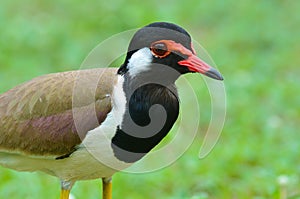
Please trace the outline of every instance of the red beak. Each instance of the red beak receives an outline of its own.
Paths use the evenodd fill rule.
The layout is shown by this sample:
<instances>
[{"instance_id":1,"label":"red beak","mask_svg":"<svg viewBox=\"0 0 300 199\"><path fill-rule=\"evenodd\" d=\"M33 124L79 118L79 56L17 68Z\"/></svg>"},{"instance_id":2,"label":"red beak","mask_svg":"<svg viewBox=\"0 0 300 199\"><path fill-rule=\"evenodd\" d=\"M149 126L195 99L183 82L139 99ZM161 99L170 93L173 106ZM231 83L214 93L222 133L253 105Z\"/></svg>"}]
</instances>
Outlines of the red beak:
<instances>
[{"instance_id":1,"label":"red beak","mask_svg":"<svg viewBox=\"0 0 300 199\"><path fill-rule=\"evenodd\" d=\"M179 61L178 64L181 65L188 67L189 70L193 72L197 72L205 75L214 79L221 80L223 80L223 78L221 74L215 69L203 61L195 55L193 54L192 54L185 60Z\"/></svg>"},{"instance_id":2,"label":"red beak","mask_svg":"<svg viewBox=\"0 0 300 199\"><path fill-rule=\"evenodd\" d=\"M178 52L188 57L187 59L178 62L178 64L186 67L192 72L196 72L201 73L205 75L214 79L220 80L224 80L222 76L217 70L210 66L206 63L196 56L196 52L191 43L191 50L188 49L181 44L175 42L171 40L161 40L154 43L162 43L167 46L167 49L171 52Z\"/></svg>"}]
</instances>

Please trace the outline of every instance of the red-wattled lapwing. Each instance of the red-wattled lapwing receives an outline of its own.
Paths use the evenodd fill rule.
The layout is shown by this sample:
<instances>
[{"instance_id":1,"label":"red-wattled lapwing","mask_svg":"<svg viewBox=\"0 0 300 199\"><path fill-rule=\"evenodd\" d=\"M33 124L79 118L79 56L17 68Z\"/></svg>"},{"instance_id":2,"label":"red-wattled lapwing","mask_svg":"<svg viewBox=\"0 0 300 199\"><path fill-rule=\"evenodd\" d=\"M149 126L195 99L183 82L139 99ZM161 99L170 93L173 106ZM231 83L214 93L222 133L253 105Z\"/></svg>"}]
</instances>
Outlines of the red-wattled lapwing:
<instances>
[{"instance_id":1,"label":"red-wattled lapwing","mask_svg":"<svg viewBox=\"0 0 300 199\"><path fill-rule=\"evenodd\" d=\"M137 31L130 42L126 58L124 62L118 70L114 68L82 70L45 75L18 86L0 95L0 165L20 171L42 171L61 179L61 199L67 199L73 184L78 180L84 180L102 178L103 184L103 198L108 199L112 197L111 177L116 171L125 169L145 155L165 137L178 117L179 109L179 101L174 83L181 74L197 72L218 80L223 79L219 72L197 57L191 43L191 37L184 29L174 24L162 22L157 22L144 27ZM79 77L80 84L75 92L82 94L74 96L76 82Z\"/></svg>"}]
</instances>

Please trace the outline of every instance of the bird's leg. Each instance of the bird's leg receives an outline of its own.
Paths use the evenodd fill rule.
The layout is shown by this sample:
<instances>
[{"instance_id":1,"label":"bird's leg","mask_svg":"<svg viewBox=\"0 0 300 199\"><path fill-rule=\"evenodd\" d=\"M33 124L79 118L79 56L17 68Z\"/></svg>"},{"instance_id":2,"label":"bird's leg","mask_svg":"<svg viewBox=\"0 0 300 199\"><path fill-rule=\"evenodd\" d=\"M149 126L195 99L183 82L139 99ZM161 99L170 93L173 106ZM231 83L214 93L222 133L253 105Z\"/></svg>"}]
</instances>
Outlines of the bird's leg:
<instances>
[{"instance_id":1,"label":"bird's leg","mask_svg":"<svg viewBox=\"0 0 300 199\"><path fill-rule=\"evenodd\" d=\"M60 199L69 199L69 197L70 191L74 183L74 182L69 181L65 181L61 180L61 190Z\"/></svg>"},{"instance_id":2,"label":"bird's leg","mask_svg":"<svg viewBox=\"0 0 300 199\"><path fill-rule=\"evenodd\" d=\"M112 199L112 178L110 177L108 178L102 178L102 191L103 189L102 195L102 199Z\"/></svg>"}]
</instances>

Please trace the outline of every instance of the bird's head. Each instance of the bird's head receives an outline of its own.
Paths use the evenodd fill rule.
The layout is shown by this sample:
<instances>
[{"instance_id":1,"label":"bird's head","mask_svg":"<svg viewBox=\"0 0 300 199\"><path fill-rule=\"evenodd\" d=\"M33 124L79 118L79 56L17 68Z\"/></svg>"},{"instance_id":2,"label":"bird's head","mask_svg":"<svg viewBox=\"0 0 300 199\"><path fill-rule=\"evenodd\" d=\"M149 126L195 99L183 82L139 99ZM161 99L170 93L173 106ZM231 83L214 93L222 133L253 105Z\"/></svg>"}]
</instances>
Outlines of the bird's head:
<instances>
[{"instance_id":1,"label":"bird's head","mask_svg":"<svg viewBox=\"0 0 300 199\"><path fill-rule=\"evenodd\" d=\"M128 72L130 76L135 76L142 73L146 73L153 69L153 66L168 66L168 68L174 69L179 73L177 74L193 73L197 72L218 80L223 80L222 75L215 69L210 66L198 57L192 45L191 38L187 31L175 24L163 22L155 22L157 23L152 23L144 27L137 31L130 42L124 64L120 68L118 72L120 74L124 74Z\"/></svg>"}]
</instances>

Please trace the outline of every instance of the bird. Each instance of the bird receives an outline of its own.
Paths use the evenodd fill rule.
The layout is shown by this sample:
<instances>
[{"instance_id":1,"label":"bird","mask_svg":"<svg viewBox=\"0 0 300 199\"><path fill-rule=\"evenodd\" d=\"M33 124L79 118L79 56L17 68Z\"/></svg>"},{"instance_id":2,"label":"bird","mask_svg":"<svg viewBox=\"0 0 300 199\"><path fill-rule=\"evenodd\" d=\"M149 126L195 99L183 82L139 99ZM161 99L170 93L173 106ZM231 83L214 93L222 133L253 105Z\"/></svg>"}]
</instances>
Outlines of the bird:
<instances>
[{"instance_id":1,"label":"bird","mask_svg":"<svg viewBox=\"0 0 300 199\"><path fill-rule=\"evenodd\" d=\"M112 199L112 176L117 172L125 169L141 159L155 147L168 133L178 118L179 110L179 98L175 82L180 76L189 73L200 73L216 80L223 80L221 73L197 56L189 33L179 25L167 22L153 22L137 30L129 43L128 49L125 55L123 64L117 68L98 68L70 71L43 75L15 87L5 92L0 95L0 165L14 170L31 172L40 171L59 178L61 190L60 199L68 199L73 185L78 180L102 179L102 199Z\"/></svg>"}]
</instances>

